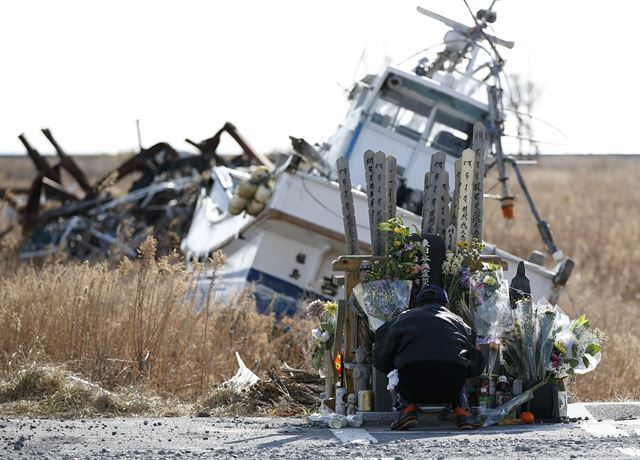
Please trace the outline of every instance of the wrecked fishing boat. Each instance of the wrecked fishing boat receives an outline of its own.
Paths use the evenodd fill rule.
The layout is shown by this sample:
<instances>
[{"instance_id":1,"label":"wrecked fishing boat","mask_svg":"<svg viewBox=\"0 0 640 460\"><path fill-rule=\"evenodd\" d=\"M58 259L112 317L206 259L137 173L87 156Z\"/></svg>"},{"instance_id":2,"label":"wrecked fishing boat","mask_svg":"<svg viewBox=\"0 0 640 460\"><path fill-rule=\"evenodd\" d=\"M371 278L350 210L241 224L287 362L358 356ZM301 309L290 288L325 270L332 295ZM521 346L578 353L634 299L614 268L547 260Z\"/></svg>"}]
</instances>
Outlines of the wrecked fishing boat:
<instances>
[{"instance_id":1,"label":"wrecked fishing boat","mask_svg":"<svg viewBox=\"0 0 640 460\"><path fill-rule=\"evenodd\" d=\"M267 160L257 169L219 165L212 168L210 186L200 189L190 227L182 241L181 248L188 260L205 259L214 251L222 249L228 258L217 287L217 295L225 295L254 284L257 303L261 311L273 310L279 313L294 313L303 298L336 298L339 288L333 281L331 263L345 249L345 234L336 161L344 157L348 163L353 188L353 211L358 222L357 237L360 253L371 253L372 245L367 206L366 151L383 151L396 157L397 188L395 200L405 224L421 227L425 175L437 151L444 155L444 169L452 179L459 173L462 151L471 146L474 124L480 122L486 131L486 145L489 155L485 158L484 177L493 169L497 169L501 192L499 198L505 218L513 217L513 196L509 191L507 169L513 170L537 224L537 229L554 263L553 269L544 266L544 254L535 251L525 263L534 299L545 297L555 303L571 272L574 263L556 247L548 225L539 215L515 161L503 153L502 142L504 116L501 79L504 63L498 47L512 48L514 44L487 33L485 28L497 18L492 10L480 10L474 19L475 26L469 27L419 7L419 12L448 26L443 48L432 61L423 56L410 69L389 66L377 75L368 75L354 85L349 95L350 107L345 119L328 142L317 149L302 139L291 138L295 154L282 157L276 165ZM507 277L513 277L520 259L487 242L486 253L497 255L508 264Z\"/></svg>"}]
</instances>

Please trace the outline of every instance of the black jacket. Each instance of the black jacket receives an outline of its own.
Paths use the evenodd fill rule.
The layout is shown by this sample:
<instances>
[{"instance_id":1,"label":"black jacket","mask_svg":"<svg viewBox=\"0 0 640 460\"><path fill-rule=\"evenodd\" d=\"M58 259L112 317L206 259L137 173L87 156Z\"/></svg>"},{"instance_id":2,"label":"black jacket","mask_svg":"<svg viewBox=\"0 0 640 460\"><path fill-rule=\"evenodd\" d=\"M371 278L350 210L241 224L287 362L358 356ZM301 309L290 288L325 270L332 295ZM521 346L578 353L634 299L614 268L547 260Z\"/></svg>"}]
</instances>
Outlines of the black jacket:
<instances>
[{"instance_id":1,"label":"black jacket","mask_svg":"<svg viewBox=\"0 0 640 460\"><path fill-rule=\"evenodd\" d=\"M484 367L484 361L480 352L475 349L476 334L459 316L453 313L443 306L434 303L430 303L406 311L377 329L375 333L374 366L386 375L394 369L399 369L416 363L427 362L451 363L467 368L469 377L479 375Z\"/></svg>"}]
</instances>

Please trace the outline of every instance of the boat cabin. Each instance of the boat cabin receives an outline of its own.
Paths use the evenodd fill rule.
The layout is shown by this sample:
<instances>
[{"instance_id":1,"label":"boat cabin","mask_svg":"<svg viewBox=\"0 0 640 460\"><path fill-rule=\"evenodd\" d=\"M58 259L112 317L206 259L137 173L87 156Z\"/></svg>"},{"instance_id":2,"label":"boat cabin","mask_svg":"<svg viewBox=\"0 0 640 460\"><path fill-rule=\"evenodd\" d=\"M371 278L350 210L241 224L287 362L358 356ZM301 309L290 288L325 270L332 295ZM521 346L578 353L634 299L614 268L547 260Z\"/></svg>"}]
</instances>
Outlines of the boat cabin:
<instances>
[{"instance_id":1,"label":"boat cabin","mask_svg":"<svg viewBox=\"0 0 640 460\"><path fill-rule=\"evenodd\" d=\"M365 172L363 166L363 155L368 150L389 152L397 158L399 182L398 205L419 214L425 172L429 169L431 155L438 151L448 154L446 168L452 178L454 173L454 161L460 157L462 150L470 146L474 121L489 119L488 105L453 89L451 84L421 77L389 66L382 74L365 78L356 85L350 95L351 106L345 121L322 149L332 165L342 155L349 160L353 187L365 188Z\"/></svg>"}]
</instances>

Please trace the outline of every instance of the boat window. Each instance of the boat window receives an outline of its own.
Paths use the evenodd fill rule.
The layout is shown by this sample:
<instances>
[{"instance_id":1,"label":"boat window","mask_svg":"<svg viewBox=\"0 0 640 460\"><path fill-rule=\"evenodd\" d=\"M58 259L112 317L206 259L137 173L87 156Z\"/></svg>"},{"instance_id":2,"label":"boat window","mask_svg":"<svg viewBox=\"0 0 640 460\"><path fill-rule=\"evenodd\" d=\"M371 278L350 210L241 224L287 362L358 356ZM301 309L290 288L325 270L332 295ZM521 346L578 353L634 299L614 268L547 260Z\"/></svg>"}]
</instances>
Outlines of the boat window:
<instances>
[{"instance_id":1,"label":"boat window","mask_svg":"<svg viewBox=\"0 0 640 460\"><path fill-rule=\"evenodd\" d=\"M438 110L435 117L433 126L428 137L427 145L437 150L459 157L461 156L463 149L468 148L473 128L473 124L443 111Z\"/></svg>"},{"instance_id":2,"label":"boat window","mask_svg":"<svg viewBox=\"0 0 640 460\"><path fill-rule=\"evenodd\" d=\"M371 121L384 127L390 127L395 119L399 109L398 105L391 101L382 98L378 98L375 103L372 112Z\"/></svg>"},{"instance_id":3,"label":"boat window","mask_svg":"<svg viewBox=\"0 0 640 460\"><path fill-rule=\"evenodd\" d=\"M400 108L394 124L394 130L403 135L417 141L425 130L427 125L427 118L406 108Z\"/></svg>"},{"instance_id":4,"label":"boat window","mask_svg":"<svg viewBox=\"0 0 640 460\"><path fill-rule=\"evenodd\" d=\"M379 125L392 130L404 136L417 141L425 130L427 125L428 117L431 109L432 108L422 103L417 112L414 107L400 106L396 103L380 96L374 104L372 112L371 121Z\"/></svg>"}]
</instances>

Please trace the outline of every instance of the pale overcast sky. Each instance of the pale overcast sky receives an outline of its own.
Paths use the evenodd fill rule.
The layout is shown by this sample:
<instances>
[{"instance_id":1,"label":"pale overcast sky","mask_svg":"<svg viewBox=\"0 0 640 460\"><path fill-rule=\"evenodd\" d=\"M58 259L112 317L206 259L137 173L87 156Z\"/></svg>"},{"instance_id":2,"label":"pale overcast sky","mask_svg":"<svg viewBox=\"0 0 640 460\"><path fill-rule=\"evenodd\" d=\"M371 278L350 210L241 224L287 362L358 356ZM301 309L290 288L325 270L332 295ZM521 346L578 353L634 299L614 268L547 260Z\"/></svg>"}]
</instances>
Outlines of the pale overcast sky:
<instances>
[{"instance_id":1,"label":"pale overcast sky","mask_svg":"<svg viewBox=\"0 0 640 460\"><path fill-rule=\"evenodd\" d=\"M197 140L210 136L227 120L233 122L257 150L266 151L287 147L289 133L317 143L326 140L344 116L346 108L343 87L381 63L386 55L397 63L417 51L439 42L448 28L416 12L417 4L467 24L472 22L462 0L241 1L155 1L20 0L0 4L0 61L3 65L0 89L0 152L24 152L16 136L23 132L43 152L51 149L38 129L49 126L62 146L71 153L115 152L136 148L135 119L140 119L144 146L164 140L186 151L185 136ZM552 142L564 142L567 146L543 148L549 152L640 153L636 136L640 98L638 94L637 33L640 1L545 0L501 0L496 3L498 18L494 34L517 43L513 50L504 50L508 73L521 73L535 82L544 93L534 114L560 128L569 139L541 126L537 136ZM468 0L473 10L488 6L489 1ZM366 61L356 68L364 49Z\"/></svg>"}]
</instances>

